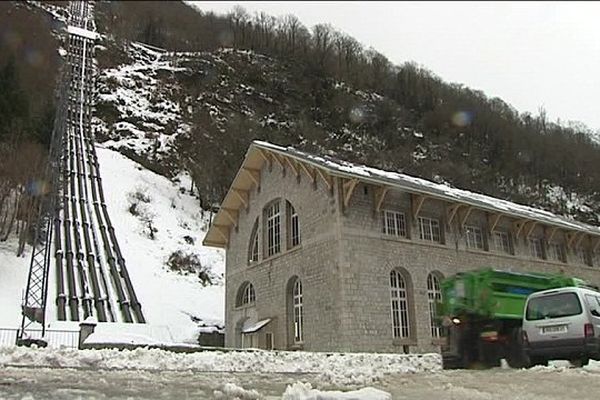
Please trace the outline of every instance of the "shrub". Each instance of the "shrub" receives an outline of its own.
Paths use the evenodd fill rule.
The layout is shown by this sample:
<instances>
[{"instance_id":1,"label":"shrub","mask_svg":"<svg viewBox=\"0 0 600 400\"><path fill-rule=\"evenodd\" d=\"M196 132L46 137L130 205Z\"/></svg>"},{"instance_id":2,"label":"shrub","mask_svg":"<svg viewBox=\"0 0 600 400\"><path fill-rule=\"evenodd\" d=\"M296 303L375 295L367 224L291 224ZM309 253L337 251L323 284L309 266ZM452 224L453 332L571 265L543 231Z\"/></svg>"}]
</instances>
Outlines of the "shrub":
<instances>
[{"instance_id":1,"label":"shrub","mask_svg":"<svg viewBox=\"0 0 600 400\"><path fill-rule=\"evenodd\" d=\"M213 275L210 270L203 266L198 255L191 253L185 253L181 250L177 250L170 255L168 260L167 265L170 270L184 275L193 274L197 274L201 284L205 286L213 284Z\"/></svg>"}]
</instances>

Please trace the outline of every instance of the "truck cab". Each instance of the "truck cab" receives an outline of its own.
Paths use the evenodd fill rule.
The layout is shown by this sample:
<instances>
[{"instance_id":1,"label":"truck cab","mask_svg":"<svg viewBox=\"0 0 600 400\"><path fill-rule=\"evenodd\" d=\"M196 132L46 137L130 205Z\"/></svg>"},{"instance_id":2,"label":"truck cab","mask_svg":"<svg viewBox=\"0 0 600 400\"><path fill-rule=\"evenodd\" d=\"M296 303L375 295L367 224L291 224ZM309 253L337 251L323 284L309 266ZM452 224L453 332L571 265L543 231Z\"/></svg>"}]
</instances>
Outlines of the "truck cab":
<instances>
[{"instance_id":1,"label":"truck cab","mask_svg":"<svg viewBox=\"0 0 600 400\"><path fill-rule=\"evenodd\" d=\"M555 289L547 290L531 294L527 300L522 324L524 348L532 364L546 365L549 359L569 359L574 366L581 366L587 364L590 359L600 360L600 292L584 287L566 287Z\"/></svg>"}]
</instances>

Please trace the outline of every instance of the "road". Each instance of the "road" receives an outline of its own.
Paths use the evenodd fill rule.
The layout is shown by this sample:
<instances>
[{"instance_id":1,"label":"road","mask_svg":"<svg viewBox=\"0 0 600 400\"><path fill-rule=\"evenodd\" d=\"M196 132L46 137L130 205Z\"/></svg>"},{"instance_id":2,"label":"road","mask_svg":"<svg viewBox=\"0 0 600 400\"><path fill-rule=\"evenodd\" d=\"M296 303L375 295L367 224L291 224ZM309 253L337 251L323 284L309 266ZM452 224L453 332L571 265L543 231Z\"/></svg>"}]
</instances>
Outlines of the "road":
<instances>
[{"instance_id":1,"label":"road","mask_svg":"<svg viewBox=\"0 0 600 400\"><path fill-rule=\"evenodd\" d=\"M167 371L162 372L111 370L91 370L7 367L0 369L0 399L89 399L208 399L219 398L214 393L229 382L248 390L253 389L259 393L261 399L281 399L287 385L300 381L310 382L319 389L326 390L342 389L347 390L356 388L336 388L321 386L314 375L281 374L181 372ZM486 371L449 371L389 376L370 385L391 394L393 399L556 399L597 399L600 387L600 371L568 368L537 368L530 370L497 369ZM243 400L257 397L242 397Z\"/></svg>"}]
</instances>

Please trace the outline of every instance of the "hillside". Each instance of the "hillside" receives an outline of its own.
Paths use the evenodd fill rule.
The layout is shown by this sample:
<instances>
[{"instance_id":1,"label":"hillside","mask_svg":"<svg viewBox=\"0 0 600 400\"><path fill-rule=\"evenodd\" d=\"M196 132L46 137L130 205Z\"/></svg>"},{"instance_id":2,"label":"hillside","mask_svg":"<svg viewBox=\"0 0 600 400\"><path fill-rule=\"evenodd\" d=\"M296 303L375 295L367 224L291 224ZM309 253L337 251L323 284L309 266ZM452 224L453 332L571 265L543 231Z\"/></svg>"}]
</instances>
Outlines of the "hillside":
<instances>
[{"instance_id":1,"label":"hillside","mask_svg":"<svg viewBox=\"0 0 600 400\"><path fill-rule=\"evenodd\" d=\"M107 146L117 149L167 177L182 170L188 170L200 192L202 206L218 203L223 196L250 142L254 139L261 139L392 170L396 170L507 199L546 208L554 212L580 218L596 224L598 217L598 194L591 183L595 181L594 163L599 149L590 144L585 150L591 158L575 158L589 174L584 177L578 171L572 176L559 166L565 179L544 177L537 181L531 168L519 168L520 162L534 157L547 168L554 168L550 159L547 164L536 158L549 154L536 140L520 137L521 145L512 144L515 155L512 163L504 160L507 169L499 169L491 157L502 150L490 137L484 142L476 142L469 132L469 115L458 113L450 119L463 127L464 131L455 126L456 135L451 140L437 132L425 129L415 116L393 100L374 91L357 89L345 82L311 73L310 68L247 50L224 49L207 52L174 52L160 51L135 42L121 44L110 43L99 58L112 59L116 53L121 63L101 71L97 111L99 136ZM572 150L565 143L563 152L551 153L565 157ZM572 187L572 181L586 180L586 186Z\"/></svg>"},{"instance_id":2,"label":"hillside","mask_svg":"<svg viewBox=\"0 0 600 400\"><path fill-rule=\"evenodd\" d=\"M599 223L600 148L596 138L598 133L581 124L564 124L548 121L542 108L538 115L520 113L501 99L488 97L463 85L445 82L430 71L414 63L395 66L374 49L366 49L354 39L327 25L318 25L309 30L293 15L276 18L263 14L251 16L241 6L225 17L204 13L183 3L136 2L120 4L100 3L98 9L99 30L106 32L105 51L99 60L103 70L105 94L100 95L99 118L117 129L109 135L111 140L123 141L129 136L146 136L147 147L158 132L174 151L167 157L164 140L134 157L146 165L167 175L181 169L189 171L201 193L203 207L220 201L250 141L260 139L419 176L474 191L543 208L592 223ZM121 89L116 76L143 65L142 57L158 57L171 68L154 75L158 90L141 95L155 107L162 107L168 100L173 104L165 118L175 125L143 128L131 113L123 114L125 102L119 106L105 95ZM165 48L164 54L152 56L135 41ZM130 75L125 85L137 80L140 90L144 77ZM132 155L120 142L117 147Z\"/></svg>"},{"instance_id":3,"label":"hillside","mask_svg":"<svg viewBox=\"0 0 600 400\"><path fill-rule=\"evenodd\" d=\"M113 218L115 229L119 236L127 266L148 322L154 325L164 325L169 327L176 340L193 341L199 325L222 326L224 318L224 290L222 277L224 272L224 255L222 251L202 248L200 243L207 228L209 215L198 207L197 199L189 193L189 179L182 175L172 181L149 171L114 151L98 147L97 151L107 191L107 207ZM0 263L2 267L0 283L0 327L14 327L20 320L20 308L21 294L26 281L30 254L28 248L24 257L15 258L16 240L12 238L6 242L0 244ZM49 321L55 320L54 302L48 301ZM173 254L181 254L180 259L192 261L176 263L170 261ZM55 285L51 284L49 288L49 298L54 298Z\"/></svg>"}]
</instances>

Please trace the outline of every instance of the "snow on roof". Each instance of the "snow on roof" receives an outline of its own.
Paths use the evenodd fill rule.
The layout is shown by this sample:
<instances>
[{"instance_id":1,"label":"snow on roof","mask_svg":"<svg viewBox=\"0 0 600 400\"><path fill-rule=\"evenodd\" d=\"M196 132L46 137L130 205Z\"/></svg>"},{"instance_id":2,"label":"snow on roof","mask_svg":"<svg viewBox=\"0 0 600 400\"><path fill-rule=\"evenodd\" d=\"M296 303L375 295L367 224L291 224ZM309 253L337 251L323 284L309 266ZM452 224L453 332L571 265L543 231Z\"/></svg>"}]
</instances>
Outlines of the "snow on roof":
<instances>
[{"instance_id":1,"label":"snow on roof","mask_svg":"<svg viewBox=\"0 0 600 400\"><path fill-rule=\"evenodd\" d=\"M242 328L242 333L252 333L256 332L268 324L271 320L272 319L269 318L262 320L255 323L251 323L248 319L244 324Z\"/></svg>"},{"instance_id":2,"label":"snow on roof","mask_svg":"<svg viewBox=\"0 0 600 400\"><path fill-rule=\"evenodd\" d=\"M582 231L596 235L600 235L600 227L594 226L563 217L544 210L496 198L486 195L456 188L408 175L395 172L387 171L368 166L335 159L331 157L314 155L289 147L284 147L263 141L254 141L250 148L255 147L276 152L280 154L289 156L299 160L327 170L334 175L356 178L373 183L442 199L447 201L464 203L483 210L506 214L522 219L536 220L551 225L555 225L568 230Z\"/></svg>"}]
</instances>

